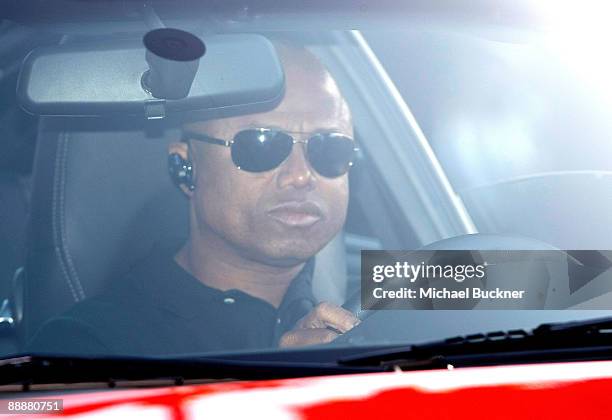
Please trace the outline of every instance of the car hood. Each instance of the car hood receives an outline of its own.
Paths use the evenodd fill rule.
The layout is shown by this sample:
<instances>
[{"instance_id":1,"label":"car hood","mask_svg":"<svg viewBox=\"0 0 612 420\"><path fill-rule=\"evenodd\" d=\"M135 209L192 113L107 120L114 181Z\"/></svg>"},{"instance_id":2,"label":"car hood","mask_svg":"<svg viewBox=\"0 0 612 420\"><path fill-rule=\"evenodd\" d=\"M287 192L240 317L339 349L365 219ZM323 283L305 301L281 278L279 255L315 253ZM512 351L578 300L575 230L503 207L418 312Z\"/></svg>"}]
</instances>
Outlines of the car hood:
<instances>
[{"instance_id":1,"label":"car hood","mask_svg":"<svg viewBox=\"0 0 612 420\"><path fill-rule=\"evenodd\" d=\"M64 415L74 419L86 418L175 419L253 418L280 419L341 418L360 419L409 417L423 419L447 417L476 419L503 418L513 419L526 417L544 419L575 417L588 418L608 418L612 408L612 402L608 395L612 392L612 361L486 367L410 372L398 372L259 381L231 382L146 389L122 390L49 396L43 398L63 398ZM32 394L23 394L23 398L32 398Z\"/></svg>"}]
</instances>

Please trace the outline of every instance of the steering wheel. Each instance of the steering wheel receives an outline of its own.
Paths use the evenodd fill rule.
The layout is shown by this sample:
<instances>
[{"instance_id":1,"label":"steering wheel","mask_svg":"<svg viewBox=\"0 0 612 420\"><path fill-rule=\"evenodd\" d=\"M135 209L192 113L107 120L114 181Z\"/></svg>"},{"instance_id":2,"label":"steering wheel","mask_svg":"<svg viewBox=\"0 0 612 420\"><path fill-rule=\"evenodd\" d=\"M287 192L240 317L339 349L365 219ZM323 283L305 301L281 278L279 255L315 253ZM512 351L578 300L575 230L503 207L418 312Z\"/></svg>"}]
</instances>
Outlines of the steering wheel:
<instances>
[{"instance_id":1,"label":"steering wheel","mask_svg":"<svg viewBox=\"0 0 612 420\"><path fill-rule=\"evenodd\" d=\"M526 237L510 235L490 234L468 234L441 240L430 244L418 249L417 251L448 250L475 250L482 251L505 250L543 250L564 252L559 249L547 243L534 239ZM362 321L369 317L376 311L372 310L361 310L361 291L359 290L346 300L346 302L341 306L351 312Z\"/></svg>"}]
</instances>

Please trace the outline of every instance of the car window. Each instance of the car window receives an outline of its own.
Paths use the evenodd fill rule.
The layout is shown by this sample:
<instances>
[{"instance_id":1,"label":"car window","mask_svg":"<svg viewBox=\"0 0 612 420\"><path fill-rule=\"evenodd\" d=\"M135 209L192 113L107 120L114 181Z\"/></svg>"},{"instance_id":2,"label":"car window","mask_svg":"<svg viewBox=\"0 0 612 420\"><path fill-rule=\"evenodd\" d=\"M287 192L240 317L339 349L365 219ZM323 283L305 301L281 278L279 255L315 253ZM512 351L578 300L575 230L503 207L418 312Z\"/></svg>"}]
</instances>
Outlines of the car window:
<instances>
[{"instance_id":1,"label":"car window","mask_svg":"<svg viewBox=\"0 0 612 420\"><path fill-rule=\"evenodd\" d=\"M608 93L599 54L573 56L544 32L506 22L498 25L433 18L430 23L407 16L408 27L387 14L353 25L333 14L328 22L310 13L293 29L291 15L234 15L188 16L163 6L143 17L125 5L126 9L102 8L94 23L86 12L39 21L23 10L0 24L0 123L3 128L0 158L0 356L26 352L61 354L156 356L294 350L307 346L371 346L413 342L496 329L532 328L543 322L594 317L596 313L540 306L531 311L463 311L403 310L377 311L366 323L357 304L363 280L364 250L416 250L436 242L471 235L503 249L509 237L568 251L569 261L589 270L567 294L591 283L571 304L579 304L606 292L612 261L607 254L580 254L574 250L610 250L608 215L612 202L610 187ZM381 29L377 19L388 20L389 28Z\"/></svg>"},{"instance_id":2,"label":"car window","mask_svg":"<svg viewBox=\"0 0 612 420\"><path fill-rule=\"evenodd\" d=\"M537 34L501 38L501 34L410 31L371 33L368 38L416 116L458 194L462 197L479 231L485 233L513 232L540 239L564 249L605 249L610 247L607 217L610 206L608 188L610 165L606 157L610 146L607 134L610 130L606 104L610 100L605 79L600 76L607 62L583 40L563 44L547 35Z\"/></svg>"}]
</instances>

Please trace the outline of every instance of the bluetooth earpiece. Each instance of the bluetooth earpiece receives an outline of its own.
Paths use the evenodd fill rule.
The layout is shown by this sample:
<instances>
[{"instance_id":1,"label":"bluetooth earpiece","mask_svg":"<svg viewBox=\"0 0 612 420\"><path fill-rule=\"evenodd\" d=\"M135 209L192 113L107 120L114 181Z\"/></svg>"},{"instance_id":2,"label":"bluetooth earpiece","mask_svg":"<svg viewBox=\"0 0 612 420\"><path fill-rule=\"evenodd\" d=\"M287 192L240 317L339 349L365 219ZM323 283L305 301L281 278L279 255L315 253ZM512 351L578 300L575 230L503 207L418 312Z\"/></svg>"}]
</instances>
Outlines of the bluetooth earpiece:
<instances>
[{"instance_id":1,"label":"bluetooth earpiece","mask_svg":"<svg viewBox=\"0 0 612 420\"><path fill-rule=\"evenodd\" d=\"M168 169L170 176L175 184L178 186L184 185L191 191L195 190L195 185L193 181L193 166L191 161L183 159L178 153L171 153L168 158Z\"/></svg>"}]
</instances>

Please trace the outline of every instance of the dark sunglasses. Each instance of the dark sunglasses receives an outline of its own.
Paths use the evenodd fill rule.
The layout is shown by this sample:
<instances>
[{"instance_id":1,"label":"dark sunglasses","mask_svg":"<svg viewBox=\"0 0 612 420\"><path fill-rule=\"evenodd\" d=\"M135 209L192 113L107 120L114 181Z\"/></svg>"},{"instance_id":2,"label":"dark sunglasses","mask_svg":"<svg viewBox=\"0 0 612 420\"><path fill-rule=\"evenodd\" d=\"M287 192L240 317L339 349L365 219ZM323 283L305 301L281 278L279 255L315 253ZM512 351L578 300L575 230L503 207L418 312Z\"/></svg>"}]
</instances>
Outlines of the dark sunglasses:
<instances>
[{"instance_id":1,"label":"dark sunglasses","mask_svg":"<svg viewBox=\"0 0 612 420\"><path fill-rule=\"evenodd\" d=\"M251 172L264 172L279 167L289 156L295 143L304 143L306 147L306 156L309 163L314 170L321 175L328 178L334 178L345 174L353 164L358 149L351 138L342 134L330 132L317 133L303 141L296 140L287 132L265 128L249 129L238 132L233 139L228 141L193 132L184 132L183 141L191 139L208 143L230 147L233 162L239 169Z\"/></svg>"}]
</instances>

